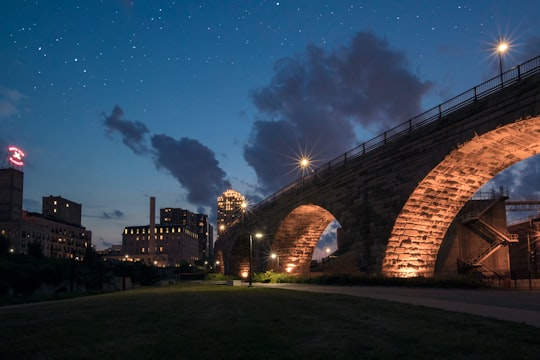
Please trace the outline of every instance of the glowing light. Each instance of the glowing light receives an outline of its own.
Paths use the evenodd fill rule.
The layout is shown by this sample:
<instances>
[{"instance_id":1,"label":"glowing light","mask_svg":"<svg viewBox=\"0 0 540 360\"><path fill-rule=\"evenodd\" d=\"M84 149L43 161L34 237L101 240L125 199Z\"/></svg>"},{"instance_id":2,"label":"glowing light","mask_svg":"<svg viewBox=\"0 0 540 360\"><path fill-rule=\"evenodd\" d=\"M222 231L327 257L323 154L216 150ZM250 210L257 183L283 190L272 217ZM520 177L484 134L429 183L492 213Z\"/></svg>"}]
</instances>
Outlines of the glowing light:
<instances>
[{"instance_id":1,"label":"glowing light","mask_svg":"<svg viewBox=\"0 0 540 360\"><path fill-rule=\"evenodd\" d=\"M313 168L317 166L316 163L317 161L314 160L313 151L305 150L301 150L299 146L298 152L297 150L294 155L290 156L286 156L292 161L288 164L291 166L291 170L287 171L287 175L295 172L298 176L305 175L310 172Z\"/></svg>"},{"instance_id":2,"label":"glowing light","mask_svg":"<svg viewBox=\"0 0 540 360\"><path fill-rule=\"evenodd\" d=\"M408 278L417 277L418 275L417 271L415 269L409 268L404 268L399 270L399 275L398 273L397 277L404 278Z\"/></svg>"},{"instance_id":3,"label":"glowing light","mask_svg":"<svg viewBox=\"0 0 540 360\"><path fill-rule=\"evenodd\" d=\"M503 53L507 51L509 47L509 45L508 43L503 41L504 42L500 42L497 47L497 51L500 53Z\"/></svg>"},{"instance_id":4,"label":"glowing light","mask_svg":"<svg viewBox=\"0 0 540 360\"><path fill-rule=\"evenodd\" d=\"M306 157L302 157L299 161L299 164L301 168L306 169L304 168L309 168L310 163L310 159Z\"/></svg>"},{"instance_id":5,"label":"glowing light","mask_svg":"<svg viewBox=\"0 0 540 360\"><path fill-rule=\"evenodd\" d=\"M496 43L492 44L493 48L492 46L493 55L496 56L501 56L510 50L511 48L512 41L507 38L499 36Z\"/></svg>"},{"instance_id":6,"label":"glowing light","mask_svg":"<svg viewBox=\"0 0 540 360\"><path fill-rule=\"evenodd\" d=\"M288 273L292 272L292 271L296 266L296 265L292 263L288 263L290 264L287 264L285 269Z\"/></svg>"},{"instance_id":7,"label":"glowing light","mask_svg":"<svg viewBox=\"0 0 540 360\"><path fill-rule=\"evenodd\" d=\"M247 278L248 276L248 272L247 271L243 271L241 274L241 275L243 278Z\"/></svg>"},{"instance_id":8,"label":"glowing light","mask_svg":"<svg viewBox=\"0 0 540 360\"><path fill-rule=\"evenodd\" d=\"M510 42L507 40L501 37L499 37L497 43L494 48L494 53L498 56L499 62L499 69L501 80L501 85L503 85L503 60L502 58L505 53L510 49Z\"/></svg>"},{"instance_id":9,"label":"glowing light","mask_svg":"<svg viewBox=\"0 0 540 360\"><path fill-rule=\"evenodd\" d=\"M10 146L8 149L9 153L9 162L16 166L22 167L24 165L24 161L23 160L25 156L25 153L20 149L14 146Z\"/></svg>"}]
</instances>

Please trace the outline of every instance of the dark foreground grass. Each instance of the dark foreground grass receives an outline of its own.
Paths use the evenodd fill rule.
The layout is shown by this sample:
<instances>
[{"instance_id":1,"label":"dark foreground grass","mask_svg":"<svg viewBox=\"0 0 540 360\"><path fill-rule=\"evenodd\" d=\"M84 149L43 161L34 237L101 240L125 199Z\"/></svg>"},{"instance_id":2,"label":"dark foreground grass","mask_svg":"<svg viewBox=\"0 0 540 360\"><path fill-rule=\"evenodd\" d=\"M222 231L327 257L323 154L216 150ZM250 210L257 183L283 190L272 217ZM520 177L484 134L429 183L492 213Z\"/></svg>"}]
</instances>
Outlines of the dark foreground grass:
<instances>
[{"instance_id":1,"label":"dark foreground grass","mask_svg":"<svg viewBox=\"0 0 540 360\"><path fill-rule=\"evenodd\" d=\"M253 288L212 285L186 284L171 287L151 288L52 302L0 308L0 359L316 359L528 359L538 358L540 354L540 329L531 326L416 306L331 294L318 294L267 288Z\"/></svg>"}]
</instances>

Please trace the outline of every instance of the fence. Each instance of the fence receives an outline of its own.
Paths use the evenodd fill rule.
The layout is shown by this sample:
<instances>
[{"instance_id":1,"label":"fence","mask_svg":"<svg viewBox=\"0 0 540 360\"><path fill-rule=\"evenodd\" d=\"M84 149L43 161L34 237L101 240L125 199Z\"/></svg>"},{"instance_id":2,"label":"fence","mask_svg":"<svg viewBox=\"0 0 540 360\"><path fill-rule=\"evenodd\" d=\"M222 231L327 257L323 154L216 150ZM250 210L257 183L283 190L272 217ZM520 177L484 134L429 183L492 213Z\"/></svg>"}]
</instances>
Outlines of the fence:
<instances>
[{"instance_id":1,"label":"fence","mask_svg":"<svg viewBox=\"0 0 540 360\"><path fill-rule=\"evenodd\" d=\"M363 143L314 170L312 174L306 175L284 187L260 202L254 207L256 208L277 199L278 197L291 190L299 187L305 181L311 177L337 166L341 165L350 159L358 157L376 149L389 142L411 133L412 131L438 120L440 118L469 105L480 99L484 98L519 82L519 80L532 76L540 72L540 55L530 60L478 85L439 105L411 119L402 123Z\"/></svg>"}]
</instances>

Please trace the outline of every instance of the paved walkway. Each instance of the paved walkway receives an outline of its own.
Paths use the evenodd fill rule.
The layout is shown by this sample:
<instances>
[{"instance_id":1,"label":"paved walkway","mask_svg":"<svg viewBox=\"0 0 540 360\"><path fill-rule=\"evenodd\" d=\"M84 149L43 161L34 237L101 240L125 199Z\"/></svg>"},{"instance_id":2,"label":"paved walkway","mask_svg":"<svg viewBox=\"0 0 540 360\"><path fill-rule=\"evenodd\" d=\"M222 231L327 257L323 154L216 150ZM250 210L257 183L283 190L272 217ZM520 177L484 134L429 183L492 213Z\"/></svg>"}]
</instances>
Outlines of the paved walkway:
<instances>
[{"instance_id":1,"label":"paved walkway","mask_svg":"<svg viewBox=\"0 0 540 360\"><path fill-rule=\"evenodd\" d=\"M255 286L263 286L290 290L341 294L399 302L436 308L457 312L466 313L529 324L540 328L540 291L490 290L485 289L475 290L419 288L393 287L349 286L308 285L303 284L255 284Z\"/></svg>"}]
</instances>

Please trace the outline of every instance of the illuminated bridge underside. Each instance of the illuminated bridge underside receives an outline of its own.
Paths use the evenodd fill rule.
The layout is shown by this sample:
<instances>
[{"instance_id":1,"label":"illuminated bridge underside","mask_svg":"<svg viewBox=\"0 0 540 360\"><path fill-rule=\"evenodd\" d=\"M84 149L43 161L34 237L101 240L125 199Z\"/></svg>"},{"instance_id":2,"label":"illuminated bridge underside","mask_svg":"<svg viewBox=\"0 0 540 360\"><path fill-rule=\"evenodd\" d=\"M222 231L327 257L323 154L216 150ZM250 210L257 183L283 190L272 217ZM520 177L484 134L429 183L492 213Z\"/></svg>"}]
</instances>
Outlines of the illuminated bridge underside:
<instances>
[{"instance_id":1,"label":"illuminated bridge underside","mask_svg":"<svg viewBox=\"0 0 540 360\"><path fill-rule=\"evenodd\" d=\"M281 223L276 234L272 250L278 254L279 258L279 272L286 271L292 273L308 273L310 270L310 265L314 249L321 235L334 218L327 210L315 205L303 205L292 211Z\"/></svg>"},{"instance_id":2,"label":"illuminated bridge underside","mask_svg":"<svg viewBox=\"0 0 540 360\"><path fill-rule=\"evenodd\" d=\"M459 211L470 197L483 185L498 173L516 163L539 153L540 147L540 117L534 117L501 127L476 137L453 151L421 181L410 196L396 220L389 239L381 272L389 276L432 276L438 251L447 230Z\"/></svg>"}]
</instances>

